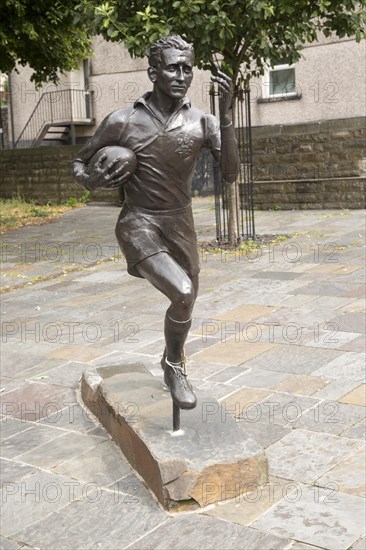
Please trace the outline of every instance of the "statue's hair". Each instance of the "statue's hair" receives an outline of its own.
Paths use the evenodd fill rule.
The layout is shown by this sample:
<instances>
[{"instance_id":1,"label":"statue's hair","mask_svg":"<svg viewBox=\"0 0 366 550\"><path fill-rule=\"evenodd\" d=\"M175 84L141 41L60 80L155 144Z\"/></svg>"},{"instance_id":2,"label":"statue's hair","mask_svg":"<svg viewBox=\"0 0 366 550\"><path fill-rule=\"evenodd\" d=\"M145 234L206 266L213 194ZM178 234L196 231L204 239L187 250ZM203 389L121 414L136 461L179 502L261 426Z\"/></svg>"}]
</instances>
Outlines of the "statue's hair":
<instances>
[{"instance_id":1,"label":"statue's hair","mask_svg":"<svg viewBox=\"0 0 366 550\"><path fill-rule=\"evenodd\" d=\"M172 35L165 37L161 38L157 41L150 47L148 59L149 59L149 65L154 67L160 63L161 59L161 54L164 49L173 48L183 51L188 51L194 55L194 50L192 45L186 42L183 38L178 35Z\"/></svg>"}]
</instances>

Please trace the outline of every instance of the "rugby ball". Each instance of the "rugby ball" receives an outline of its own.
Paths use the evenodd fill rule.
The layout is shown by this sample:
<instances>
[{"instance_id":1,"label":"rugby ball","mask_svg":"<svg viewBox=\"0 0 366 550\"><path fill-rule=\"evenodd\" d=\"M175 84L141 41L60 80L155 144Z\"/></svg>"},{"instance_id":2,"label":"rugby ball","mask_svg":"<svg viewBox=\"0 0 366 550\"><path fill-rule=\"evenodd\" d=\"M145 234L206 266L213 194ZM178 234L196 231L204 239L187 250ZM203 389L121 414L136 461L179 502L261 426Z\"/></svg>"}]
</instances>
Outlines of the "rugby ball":
<instances>
[{"instance_id":1,"label":"rugby ball","mask_svg":"<svg viewBox=\"0 0 366 550\"><path fill-rule=\"evenodd\" d=\"M132 175L136 171L137 165L137 160L133 151L125 147L117 146L107 146L97 151L89 162L88 165L88 173L89 175L88 188L94 189L99 188L111 188L115 187L105 180L105 175L112 176L114 172L126 162L127 163L119 177L128 172ZM110 168L107 168L114 159L119 159L119 161ZM127 179L120 184L122 185L128 181Z\"/></svg>"}]
</instances>

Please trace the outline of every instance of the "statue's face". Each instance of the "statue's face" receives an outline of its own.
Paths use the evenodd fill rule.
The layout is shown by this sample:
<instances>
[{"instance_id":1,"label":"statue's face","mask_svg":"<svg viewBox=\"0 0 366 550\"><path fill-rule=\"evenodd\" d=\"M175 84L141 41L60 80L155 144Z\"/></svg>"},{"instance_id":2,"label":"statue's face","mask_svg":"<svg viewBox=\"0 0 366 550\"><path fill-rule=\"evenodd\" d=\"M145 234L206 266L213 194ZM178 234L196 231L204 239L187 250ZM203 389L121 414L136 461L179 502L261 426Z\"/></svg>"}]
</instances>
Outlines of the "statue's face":
<instances>
[{"instance_id":1,"label":"statue's face","mask_svg":"<svg viewBox=\"0 0 366 550\"><path fill-rule=\"evenodd\" d=\"M173 48L164 49L161 55L161 62L150 74L151 79L159 90L171 98L176 99L183 98L191 84L193 76L193 67L194 61L193 54L188 51L183 51Z\"/></svg>"}]
</instances>

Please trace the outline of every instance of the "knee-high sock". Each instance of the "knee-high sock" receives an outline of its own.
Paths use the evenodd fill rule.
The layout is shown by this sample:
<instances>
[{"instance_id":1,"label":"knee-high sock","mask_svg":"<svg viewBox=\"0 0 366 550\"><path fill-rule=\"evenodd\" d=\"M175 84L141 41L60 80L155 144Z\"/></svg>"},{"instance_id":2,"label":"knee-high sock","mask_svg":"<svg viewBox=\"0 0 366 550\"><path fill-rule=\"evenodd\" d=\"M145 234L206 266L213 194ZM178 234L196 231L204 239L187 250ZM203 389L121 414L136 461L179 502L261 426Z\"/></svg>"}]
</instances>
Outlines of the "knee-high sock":
<instances>
[{"instance_id":1,"label":"knee-high sock","mask_svg":"<svg viewBox=\"0 0 366 550\"><path fill-rule=\"evenodd\" d=\"M165 317L164 331L165 335L167 359L171 362L178 363L184 358L184 345L190 328L192 323L191 319L184 321L178 321L171 318L167 313Z\"/></svg>"}]
</instances>

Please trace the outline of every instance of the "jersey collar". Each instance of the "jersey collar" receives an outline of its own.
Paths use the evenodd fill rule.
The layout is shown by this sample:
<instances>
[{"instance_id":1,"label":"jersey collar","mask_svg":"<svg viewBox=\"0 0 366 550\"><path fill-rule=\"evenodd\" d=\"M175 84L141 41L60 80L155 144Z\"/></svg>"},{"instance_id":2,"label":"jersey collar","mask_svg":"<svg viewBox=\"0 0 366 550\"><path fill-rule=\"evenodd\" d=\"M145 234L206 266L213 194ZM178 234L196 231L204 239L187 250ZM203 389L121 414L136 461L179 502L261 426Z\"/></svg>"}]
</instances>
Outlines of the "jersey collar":
<instances>
[{"instance_id":1,"label":"jersey collar","mask_svg":"<svg viewBox=\"0 0 366 550\"><path fill-rule=\"evenodd\" d=\"M150 111L150 109L147 103L148 98L151 96L152 92L148 92L139 98L139 100L138 98L134 104L135 109L138 105L142 105ZM191 104L190 100L186 95L185 97L181 99L177 107L176 111L177 111L183 107L188 108L186 109L191 108Z\"/></svg>"}]
</instances>

